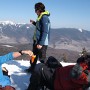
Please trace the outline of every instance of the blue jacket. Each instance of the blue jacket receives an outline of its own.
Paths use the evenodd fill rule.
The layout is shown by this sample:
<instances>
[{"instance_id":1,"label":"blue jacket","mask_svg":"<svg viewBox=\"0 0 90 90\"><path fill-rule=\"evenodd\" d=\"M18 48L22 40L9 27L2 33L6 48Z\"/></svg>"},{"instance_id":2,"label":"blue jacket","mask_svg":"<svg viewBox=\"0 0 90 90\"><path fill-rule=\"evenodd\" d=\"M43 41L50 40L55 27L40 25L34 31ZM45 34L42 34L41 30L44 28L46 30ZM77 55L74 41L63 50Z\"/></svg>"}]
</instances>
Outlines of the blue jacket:
<instances>
[{"instance_id":1,"label":"blue jacket","mask_svg":"<svg viewBox=\"0 0 90 90\"><path fill-rule=\"evenodd\" d=\"M4 75L3 76L2 67L1 68L2 64L8 61L13 59L13 53L12 52L5 55L1 56L0 57L0 84L3 88L4 87L8 85L11 85L11 82L9 77Z\"/></svg>"},{"instance_id":2,"label":"blue jacket","mask_svg":"<svg viewBox=\"0 0 90 90\"><path fill-rule=\"evenodd\" d=\"M34 36L34 41L35 39L37 43L35 44L44 45L48 45L48 43L50 35L50 21L48 17L50 16L50 13L47 11L46 11L42 13L41 14L37 19L36 24L36 30Z\"/></svg>"}]
</instances>

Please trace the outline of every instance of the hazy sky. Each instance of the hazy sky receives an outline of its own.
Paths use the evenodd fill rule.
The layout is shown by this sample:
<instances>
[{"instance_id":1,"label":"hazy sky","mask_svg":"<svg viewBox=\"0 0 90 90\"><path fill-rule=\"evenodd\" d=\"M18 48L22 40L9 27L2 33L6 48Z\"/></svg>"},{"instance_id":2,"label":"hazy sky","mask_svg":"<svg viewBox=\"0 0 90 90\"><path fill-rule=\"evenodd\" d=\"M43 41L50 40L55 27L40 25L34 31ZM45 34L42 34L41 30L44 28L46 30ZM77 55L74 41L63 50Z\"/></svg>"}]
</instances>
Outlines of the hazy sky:
<instances>
[{"instance_id":1,"label":"hazy sky","mask_svg":"<svg viewBox=\"0 0 90 90\"><path fill-rule=\"evenodd\" d=\"M80 28L88 30L90 30L90 0L0 0L0 21L4 21L8 20L12 21L16 23L29 23L30 18L31 19L36 20L37 16L35 13L34 8L34 4L38 2L41 2L45 4L46 8L46 10L48 10L51 14L50 18L51 22L51 27L54 28L60 28L65 27L72 28L70 27L76 28Z\"/></svg>"}]
</instances>

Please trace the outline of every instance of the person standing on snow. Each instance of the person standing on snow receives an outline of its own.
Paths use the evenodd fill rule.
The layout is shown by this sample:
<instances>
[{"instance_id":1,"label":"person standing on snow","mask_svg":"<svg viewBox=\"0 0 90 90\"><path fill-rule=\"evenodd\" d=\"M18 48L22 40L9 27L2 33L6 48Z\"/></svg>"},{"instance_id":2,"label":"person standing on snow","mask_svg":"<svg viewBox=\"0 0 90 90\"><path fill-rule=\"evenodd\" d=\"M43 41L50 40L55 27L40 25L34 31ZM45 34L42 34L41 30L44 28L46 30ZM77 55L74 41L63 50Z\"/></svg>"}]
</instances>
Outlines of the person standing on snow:
<instances>
[{"instance_id":1,"label":"person standing on snow","mask_svg":"<svg viewBox=\"0 0 90 90\"><path fill-rule=\"evenodd\" d=\"M37 62L38 57L40 59L38 60L42 63L45 63L46 57L46 53L48 45L50 34L50 21L48 17L50 16L50 13L49 12L45 10L45 7L43 3L39 2L35 4L35 13L36 13L38 17L36 21L36 22L32 20L30 20L31 23L36 26L36 29L34 33L33 40L33 52L35 56L36 54L36 57L33 63L29 62L31 63L31 67L30 67L25 71L29 72L32 72L33 71L35 66Z\"/></svg>"}]
</instances>

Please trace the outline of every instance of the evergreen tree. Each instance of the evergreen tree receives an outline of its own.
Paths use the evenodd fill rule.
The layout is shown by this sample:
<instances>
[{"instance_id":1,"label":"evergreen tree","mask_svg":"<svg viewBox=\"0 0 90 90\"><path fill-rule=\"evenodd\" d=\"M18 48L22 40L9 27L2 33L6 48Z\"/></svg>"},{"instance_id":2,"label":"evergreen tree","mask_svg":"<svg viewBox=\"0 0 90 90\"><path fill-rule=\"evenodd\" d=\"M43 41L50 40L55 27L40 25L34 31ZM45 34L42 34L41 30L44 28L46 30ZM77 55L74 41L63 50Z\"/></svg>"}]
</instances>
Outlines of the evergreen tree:
<instances>
[{"instance_id":1,"label":"evergreen tree","mask_svg":"<svg viewBox=\"0 0 90 90\"><path fill-rule=\"evenodd\" d=\"M83 56L86 56L88 52L87 51L85 47L83 48L82 49L81 55Z\"/></svg>"},{"instance_id":2,"label":"evergreen tree","mask_svg":"<svg viewBox=\"0 0 90 90\"><path fill-rule=\"evenodd\" d=\"M65 62L67 62L67 57L65 53L63 53L62 60Z\"/></svg>"}]
</instances>

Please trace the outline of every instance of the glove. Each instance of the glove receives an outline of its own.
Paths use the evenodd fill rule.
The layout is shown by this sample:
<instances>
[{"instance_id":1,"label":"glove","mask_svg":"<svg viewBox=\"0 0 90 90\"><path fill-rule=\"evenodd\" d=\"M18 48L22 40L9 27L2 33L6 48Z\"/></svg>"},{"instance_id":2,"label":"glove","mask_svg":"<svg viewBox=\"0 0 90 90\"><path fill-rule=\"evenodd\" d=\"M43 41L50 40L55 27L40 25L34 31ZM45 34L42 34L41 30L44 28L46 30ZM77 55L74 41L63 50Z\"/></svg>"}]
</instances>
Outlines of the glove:
<instances>
[{"instance_id":1,"label":"glove","mask_svg":"<svg viewBox=\"0 0 90 90\"><path fill-rule=\"evenodd\" d=\"M31 63L33 63L36 57L36 55L32 55L31 58Z\"/></svg>"}]
</instances>

